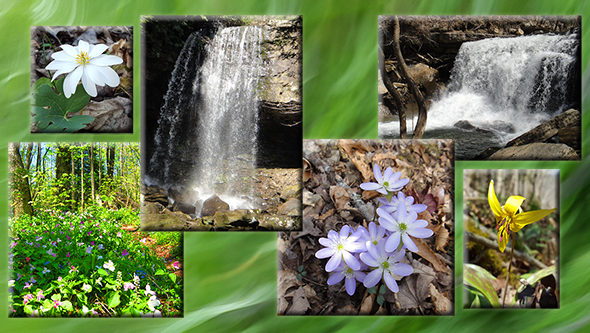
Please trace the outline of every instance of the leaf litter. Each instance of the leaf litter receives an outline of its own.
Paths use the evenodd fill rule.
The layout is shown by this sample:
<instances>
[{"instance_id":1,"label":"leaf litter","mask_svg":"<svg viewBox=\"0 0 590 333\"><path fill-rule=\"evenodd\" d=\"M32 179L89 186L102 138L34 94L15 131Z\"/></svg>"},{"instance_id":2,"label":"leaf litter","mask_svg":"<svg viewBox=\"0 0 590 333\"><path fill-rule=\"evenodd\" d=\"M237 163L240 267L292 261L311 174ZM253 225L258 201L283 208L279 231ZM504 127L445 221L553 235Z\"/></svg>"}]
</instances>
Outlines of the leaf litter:
<instances>
[{"instance_id":1,"label":"leaf litter","mask_svg":"<svg viewBox=\"0 0 590 333\"><path fill-rule=\"evenodd\" d=\"M278 233L278 315L452 315L454 310L454 219L453 214L454 186L454 173L453 144L451 140L304 140L303 232ZM398 281L400 291L396 294L385 288L381 288L383 281L375 287L367 289L358 281L356 291L351 297L347 294L343 282L330 286L326 284L330 274L324 270L327 260L316 259L315 254L322 247L318 242L319 238L327 236L329 230L339 231L344 225L368 227L369 222L375 221L379 193L372 191L363 191L359 186L362 182L374 181L372 167L375 162L383 169L389 166L411 180L401 191L415 197L415 203L427 204L428 210L419 214L419 218L427 220L434 235L427 239L412 239L420 249L419 253L407 252L402 262L412 265L415 273Z\"/></svg>"}]
</instances>

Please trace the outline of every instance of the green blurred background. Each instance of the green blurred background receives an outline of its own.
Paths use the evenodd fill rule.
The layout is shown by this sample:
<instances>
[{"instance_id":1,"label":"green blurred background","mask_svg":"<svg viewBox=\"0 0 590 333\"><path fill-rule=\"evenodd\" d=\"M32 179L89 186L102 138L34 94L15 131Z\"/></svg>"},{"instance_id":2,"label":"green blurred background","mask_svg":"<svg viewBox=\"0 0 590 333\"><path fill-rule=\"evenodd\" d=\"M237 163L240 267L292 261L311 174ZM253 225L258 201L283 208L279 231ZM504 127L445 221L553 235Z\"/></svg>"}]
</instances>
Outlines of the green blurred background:
<instances>
[{"instance_id":1,"label":"green blurred background","mask_svg":"<svg viewBox=\"0 0 590 333\"><path fill-rule=\"evenodd\" d=\"M301 331L320 332L425 331L482 332L499 330L572 332L590 330L590 227L586 226L590 212L588 142L589 135L588 64L590 41L590 3L581 0L479 1L458 0L446 1L393 0L384 1L321 0L172 0L168 1L144 0L59 1L55 0L21 1L0 0L0 183L0 232L0 283L7 284L7 141L138 141L140 136L139 122L140 108L140 15L303 15L304 138L377 138L377 15L582 15L583 61L583 162L456 162L456 258L462 258L462 169L531 168L560 169L561 259L561 308L556 310L462 310L462 265L456 265L455 316L433 318L413 317L282 317L276 316L276 233L189 233L185 235L185 317L180 319L118 319L7 318L7 304L0 302L6 316L0 316L1 331L103 332L108 331L152 332L210 332L237 331L256 332ZM75 134L71 135L29 134L30 114L30 29L31 25L133 25L135 29L134 50L135 64L134 109L135 121L134 134L104 135ZM7 288L0 288L0 299L7 299Z\"/></svg>"}]
</instances>

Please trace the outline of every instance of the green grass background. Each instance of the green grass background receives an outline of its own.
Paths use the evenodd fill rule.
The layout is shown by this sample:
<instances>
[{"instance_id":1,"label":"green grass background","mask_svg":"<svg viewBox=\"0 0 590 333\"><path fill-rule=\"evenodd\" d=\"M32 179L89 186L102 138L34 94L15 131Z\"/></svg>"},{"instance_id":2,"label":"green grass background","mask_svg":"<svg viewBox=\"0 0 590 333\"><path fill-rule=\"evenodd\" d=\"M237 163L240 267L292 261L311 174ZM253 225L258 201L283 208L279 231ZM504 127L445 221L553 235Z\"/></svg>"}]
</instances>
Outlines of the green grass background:
<instances>
[{"instance_id":1,"label":"green grass background","mask_svg":"<svg viewBox=\"0 0 590 333\"><path fill-rule=\"evenodd\" d=\"M61 1L53 0L21 1L0 0L0 250L0 284L7 284L7 141L138 141L140 137L139 121L140 109L140 15L303 15L304 138L377 138L377 15L582 15L583 31L583 162L456 162L456 282L455 315L446 317L280 317L276 315L276 233L186 233L185 238L185 317L180 319L118 319L7 318L7 305L0 301L0 312L4 309L6 317L0 316L0 330L7 332L108 332L113 331L148 332L224 332L285 332L298 331L321 332L423 331L484 332L497 330L567 332L590 330L590 230L588 219L590 212L588 142L589 135L588 64L590 41L590 3L575 0L483 1L454 0L449 1L391 0L386 1L318 0L214 0L142 0ZM462 170L478 168L559 168L561 172L561 273L561 308L556 310L462 310ZM135 29L134 134L108 135L62 135L29 133L30 111L30 29L31 25L133 25ZM7 299L7 288L0 288L0 300Z\"/></svg>"}]
</instances>

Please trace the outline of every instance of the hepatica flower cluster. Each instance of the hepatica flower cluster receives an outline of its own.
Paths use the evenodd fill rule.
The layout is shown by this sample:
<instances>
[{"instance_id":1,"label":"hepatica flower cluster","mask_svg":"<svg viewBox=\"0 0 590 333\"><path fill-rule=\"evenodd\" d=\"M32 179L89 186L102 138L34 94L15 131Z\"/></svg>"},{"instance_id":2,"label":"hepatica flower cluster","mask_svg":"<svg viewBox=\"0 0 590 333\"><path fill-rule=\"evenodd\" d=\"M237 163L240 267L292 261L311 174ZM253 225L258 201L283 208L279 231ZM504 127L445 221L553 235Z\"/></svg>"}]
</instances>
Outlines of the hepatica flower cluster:
<instances>
[{"instance_id":1,"label":"hepatica flower cluster","mask_svg":"<svg viewBox=\"0 0 590 333\"><path fill-rule=\"evenodd\" d=\"M348 294L353 296L358 281L368 288L375 287L381 280L393 292L398 292L399 288L396 281L413 273L413 267L401 262L407 250L418 253L418 248L411 238L427 238L433 235L433 231L427 228L428 222L424 220L418 219L418 214L426 210L428 206L421 204L414 204L414 197L406 196L400 191L410 180L406 178L401 178L401 172L394 172L390 166L382 173L378 165L374 164L373 172L376 182L363 183L359 186L364 190L380 192L383 196L379 200L380 207L376 210L380 223L370 222L367 228L360 226L355 229L347 225L343 226L340 231L330 230L327 238L320 238L319 243L325 247L315 253L316 257L320 259L330 258L326 264L325 269L332 274L327 281L330 286L345 280L345 287Z\"/></svg>"},{"instance_id":2,"label":"hepatica flower cluster","mask_svg":"<svg viewBox=\"0 0 590 333\"><path fill-rule=\"evenodd\" d=\"M79 214L69 212L49 211L37 213L35 217L22 215L11 223L9 265L9 315L15 317L30 316L34 317L57 316L79 317L86 316L108 317L115 316L180 316L182 309L181 282L173 272L175 268L167 269L165 262L130 232L125 231L118 237L123 222L138 218L137 213L126 210L112 211L99 207L93 211Z\"/></svg>"}]
</instances>

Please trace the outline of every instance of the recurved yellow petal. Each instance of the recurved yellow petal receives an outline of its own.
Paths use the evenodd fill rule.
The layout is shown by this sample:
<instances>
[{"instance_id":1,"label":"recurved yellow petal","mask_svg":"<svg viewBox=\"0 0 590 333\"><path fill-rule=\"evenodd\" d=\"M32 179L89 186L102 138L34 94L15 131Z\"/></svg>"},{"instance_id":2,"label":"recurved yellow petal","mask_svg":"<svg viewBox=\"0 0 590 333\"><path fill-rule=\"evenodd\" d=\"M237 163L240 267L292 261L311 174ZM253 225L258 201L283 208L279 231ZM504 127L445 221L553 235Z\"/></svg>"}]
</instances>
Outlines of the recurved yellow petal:
<instances>
[{"instance_id":1,"label":"recurved yellow petal","mask_svg":"<svg viewBox=\"0 0 590 333\"><path fill-rule=\"evenodd\" d=\"M488 193L488 198L489 204L496 218L497 223L498 222L504 213L494 191L493 180L491 180L490 183Z\"/></svg>"},{"instance_id":2,"label":"recurved yellow petal","mask_svg":"<svg viewBox=\"0 0 590 333\"><path fill-rule=\"evenodd\" d=\"M512 231L516 232L526 225L536 222L545 217L556 210L556 208L552 209L546 209L526 212L515 215L513 219L512 218L511 229Z\"/></svg>"},{"instance_id":3,"label":"recurved yellow petal","mask_svg":"<svg viewBox=\"0 0 590 333\"><path fill-rule=\"evenodd\" d=\"M518 211L522 203L525 199L524 197L518 196L510 196L507 200L504 209L510 216L514 216Z\"/></svg>"}]
</instances>

